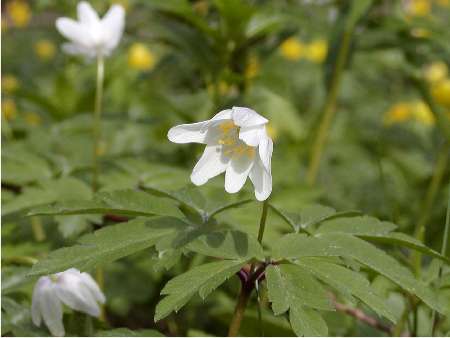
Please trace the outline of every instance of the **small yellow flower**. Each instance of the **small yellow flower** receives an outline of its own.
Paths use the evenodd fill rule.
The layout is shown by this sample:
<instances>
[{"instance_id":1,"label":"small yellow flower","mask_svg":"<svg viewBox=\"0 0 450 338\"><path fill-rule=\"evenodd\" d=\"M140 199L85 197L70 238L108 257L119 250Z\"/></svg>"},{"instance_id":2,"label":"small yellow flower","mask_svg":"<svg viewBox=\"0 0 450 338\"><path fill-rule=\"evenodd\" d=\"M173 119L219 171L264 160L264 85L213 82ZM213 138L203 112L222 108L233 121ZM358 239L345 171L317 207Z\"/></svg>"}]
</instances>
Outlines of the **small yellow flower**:
<instances>
[{"instance_id":1,"label":"small yellow flower","mask_svg":"<svg viewBox=\"0 0 450 338\"><path fill-rule=\"evenodd\" d=\"M318 63L322 63L325 59L327 55L328 50L328 46L327 41L326 41L322 39L319 39L314 41L307 45L305 53L305 58L313 62Z\"/></svg>"},{"instance_id":2,"label":"small yellow flower","mask_svg":"<svg viewBox=\"0 0 450 338\"><path fill-rule=\"evenodd\" d=\"M1 105L2 113L3 117L7 120L9 121L15 119L15 118L17 114L17 110L16 105L14 101L10 99L7 99L3 100Z\"/></svg>"},{"instance_id":3,"label":"small yellow flower","mask_svg":"<svg viewBox=\"0 0 450 338\"><path fill-rule=\"evenodd\" d=\"M391 125L396 123L403 122L407 121L412 115L412 111L411 106L409 103L405 102L399 102L394 105L384 114L384 118L383 120L385 125Z\"/></svg>"},{"instance_id":4,"label":"small yellow flower","mask_svg":"<svg viewBox=\"0 0 450 338\"><path fill-rule=\"evenodd\" d=\"M432 63L425 68L424 73L425 78L429 83L433 84L443 80L447 77L448 72L448 68L445 62L439 61Z\"/></svg>"},{"instance_id":5,"label":"small yellow flower","mask_svg":"<svg viewBox=\"0 0 450 338\"><path fill-rule=\"evenodd\" d=\"M256 55L251 55L248 60L248 62L245 71L245 77L248 79L252 79L258 75L261 67L259 59Z\"/></svg>"},{"instance_id":6,"label":"small yellow flower","mask_svg":"<svg viewBox=\"0 0 450 338\"><path fill-rule=\"evenodd\" d=\"M287 39L280 45L280 51L282 56L286 59L292 61L297 61L301 59L304 54L305 50L305 45L298 39L294 37L291 37Z\"/></svg>"},{"instance_id":7,"label":"small yellow flower","mask_svg":"<svg viewBox=\"0 0 450 338\"><path fill-rule=\"evenodd\" d=\"M414 118L419 122L425 125L433 125L435 122L435 118L432 112L429 107L425 102L421 101L417 101L413 103L412 104L411 110L412 108Z\"/></svg>"},{"instance_id":8,"label":"small yellow flower","mask_svg":"<svg viewBox=\"0 0 450 338\"><path fill-rule=\"evenodd\" d=\"M28 3L22 0L13 0L7 4L7 12L13 24L17 27L22 28L27 26L31 18L31 11Z\"/></svg>"},{"instance_id":9,"label":"small yellow flower","mask_svg":"<svg viewBox=\"0 0 450 338\"><path fill-rule=\"evenodd\" d=\"M405 9L408 16L412 16L421 17L429 15L431 11L431 1L429 0L410 0L406 2L406 4Z\"/></svg>"},{"instance_id":10,"label":"small yellow flower","mask_svg":"<svg viewBox=\"0 0 450 338\"><path fill-rule=\"evenodd\" d=\"M25 118L26 123L31 126L37 126L41 124L41 118L39 114L33 112L29 112L27 113L26 113L24 118Z\"/></svg>"},{"instance_id":11,"label":"small yellow flower","mask_svg":"<svg viewBox=\"0 0 450 338\"><path fill-rule=\"evenodd\" d=\"M2 82L1 80L2 89L4 92L10 94L14 92L20 87L18 79L15 76L10 74L5 74L7 75L2 76Z\"/></svg>"},{"instance_id":12,"label":"small yellow flower","mask_svg":"<svg viewBox=\"0 0 450 338\"><path fill-rule=\"evenodd\" d=\"M150 70L154 67L155 63L155 57L148 47L141 43L134 43L130 48L128 52L128 65L132 68L142 71Z\"/></svg>"},{"instance_id":13,"label":"small yellow flower","mask_svg":"<svg viewBox=\"0 0 450 338\"><path fill-rule=\"evenodd\" d=\"M56 50L55 46L50 40L42 39L44 40L40 40L35 43L34 48L36 54L40 59L44 61L48 61L52 59L54 57Z\"/></svg>"},{"instance_id":14,"label":"small yellow flower","mask_svg":"<svg viewBox=\"0 0 450 338\"><path fill-rule=\"evenodd\" d=\"M432 96L437 103L445 107L450 108L450 78L447 78L437 83L432 86L431 91Z\"/></svg>"}]
</instances>

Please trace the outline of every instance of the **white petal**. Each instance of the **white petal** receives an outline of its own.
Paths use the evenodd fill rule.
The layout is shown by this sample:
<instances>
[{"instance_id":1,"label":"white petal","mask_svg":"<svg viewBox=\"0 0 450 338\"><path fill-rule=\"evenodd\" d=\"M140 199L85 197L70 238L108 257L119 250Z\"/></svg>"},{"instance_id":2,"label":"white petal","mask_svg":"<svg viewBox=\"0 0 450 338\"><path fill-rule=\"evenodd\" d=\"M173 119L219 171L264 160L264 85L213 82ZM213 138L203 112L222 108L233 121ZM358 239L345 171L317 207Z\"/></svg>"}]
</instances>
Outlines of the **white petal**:
<instances>
[{"instance_id":1,"label":"white petal","mask_svg":"<svg viewBox=\"0 0 450 338\"><path fill-rule=\"evenodd\" d=\"M262 138L265 138L265 126L263 125L257 125L259 126L245 127L241 127L239 133L239 139L240 139L246 143L247 145L255 147L258 146Z\"/></svg>"},{"instance_id":2,"label":"white petal","mask_svg":"<svg viewBox=\"0 0 450 338\"><path fill-rule=\"evenodd\" d=\"M167 136L170 141L176 143L205 143L205 139L207 134L207 129L202 128L210 121L205 121L191 124L184 124L173 127L170 129Z\"/></svg>"},{"instance_id":3,"label":"white petal","mask_svg":"<svg viewBox=\"0 0 450 338\"><path fill-rule=\"evenodd\" d=\"M266 170L259 159L257 159L250 172L249 176L254 186L255 190L255 194L256 198L260 201L264 201L270 196L272 189L272 178L271 173Z\"/></svg>"},{"instance_id":4,"label":"white petal","mask_svg":"<svg viewBox=\"0 0 450 338\"><path fill-rule=\"evenodd\" d=\"M191 181L196 185L201 185L206 183L209 179L214 177L224 172L227 168L229 162L229 158L225 156L222 152L222 146L206 146L203 154L195 166L191 175Z\"/></svg>"},{"instance_id":5,"label":"white petal","mask_svg":"<svg viewBox=\"0 0 450 338\"><path fill-rule=\"evenodd\" d=\"M65 272L58 277L55 288L56 293L59 299L66 305L75 310L86 313L97 318L100 314L100 309L89 289L85 285L79 273L77 274L69 272Z\"/></svg>"},{"instance_id":6,"label":"white petal","mask_svg":"<svg viewBox=\"0 0 450 338\"><path fill-rule=\"evenodd\" d=\"M56 26L58 30L63 36L72 41L83 46L88 47L92 45L92 39L91 39L88 31L87 31L86 27L75 21L69 18L58 18L56 21Z\"/></svg>"},{"instance_id":7,"label":"white petal","mask_svg":"<svg viewBox=\"0 0 450 338\"><path fill-rule=\"evenodd\" d=\"M221 111L215 115L208 121L218 121L223 120L232 119L232 109L227 109Z\"/></svg>"},{"instance_id":8,"label":"white petal","mask_svg":"<svg viewBox=\"0 0 450 338\"><path fill-rule=\"evenodd\" d=\"M46 286L50 286L52 282L50 278L46 276L43 276L38 279L33 290L32 301L31 314L33 323L37 326L40 326L42 319L41 313L40 310L40 300L42 295L42 291Z\"/></svg>"},{"instance_id":9,"label":"white petal","mask_svg":"<svg viewBox=\"0 0 450 338\"><path fill-rule=\"evenodd\" d=\"M254 160L250 157L246 156L236 156L238 157L233 157L229 165L226 170L225 179L225 190L229 193L235 193L239 191L243 186L253 165Z\"/></svg>"},{"instance_id":10,"label":"white petal","mask_svg":"<svg viewBox=\"0 0 450 338\"><path fill-rule=\"evenodd\" d=\"M248 127L265 124L269 121L268 120L257 113L253 110L245 107L233 107L232 112L232 117L235 124L241 127Z\"/></svg>"},{"instance_id":11,"label":"white petal","mask_svg":"<svg viewBox=\"0 0 450 338\"><path fill-rule=\"evenodd\" d=\"M62 306L60 301L56 295L53 287L45 287L42 291L39 301L39 305L41 313L43 320L53 336L64 336L65 332L63 324L63 317Z\"/></svg>"},{"instance_id":12,"label":"white petal","mask_svg":"<svg viewBox=\"0 0 450 338\"><path fill-rule=\"evenodd\" d=\"M272 138L267 137L266 138L261 141L260 140L259 149L259 155L261 159L262 163L267 171L271 174L271 160L273 149L273 143L271 139Z\"/></svg>"},{"instance_id":13,"label":"white petal","mask_svg":"<svg viewBox=\"0 0 450 338\"><path fill-rule=\"evenodd\" d=\"M82 274L81 272L81 277L86 286L90 291L93 295L94 299L103 304L106 300L104 295L96 282L88 273L84 272Z\"/></svg>"},{"instance_id":14,"label":"white petal","mask_svg":"<svg viewBox=\"0 0 450 338\"><path fill-rule=\"evenodd\" d=\"M99 22L99 18L97 13L96 12L89 3L85 1L81 1L77 6L77 12L79 21L84 24L91 25L95 24Z\"/></svg>"},{"instance_id":15,"label":"white petal","mask_svg":"<svg viewBox=\"0 0 450 338\"><path fill-rule=\"evenodd\" d=\"M123 7L116 4L111 7L102 19L101 22L102 27L105 38L106 47L111 50L115 48L118 44L121 38L124 29L125 21L125 11Z\"/></svg>"}]
</instances>

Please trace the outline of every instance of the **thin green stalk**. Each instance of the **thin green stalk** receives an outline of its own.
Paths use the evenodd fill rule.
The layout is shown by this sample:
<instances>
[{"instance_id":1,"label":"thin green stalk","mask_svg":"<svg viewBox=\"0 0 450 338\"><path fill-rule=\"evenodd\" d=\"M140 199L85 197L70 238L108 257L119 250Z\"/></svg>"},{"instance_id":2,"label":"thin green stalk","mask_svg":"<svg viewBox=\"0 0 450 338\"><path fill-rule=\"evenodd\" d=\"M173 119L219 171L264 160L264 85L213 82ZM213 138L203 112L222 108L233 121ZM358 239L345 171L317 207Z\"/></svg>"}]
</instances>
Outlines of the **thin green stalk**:
<instances>
[{"instance_id":1,"label":"thin green stalk","mask_svg":"<svg viewBox=\"0 0 450 338\"><path fill-rule=\"evenodd\" d=\"M245 310L252 292L254 285L247 285L243 283L241 287L240 293L238 298L233 316L229 327L228 336L231 337L237 336L241 325L242 320L244 316ZM262 210L259 227L258 236L258 242L262 242L263 237L267 218L268 206L268 199L263 202ZM253 274L257 272L254 271L254 264L252 264L250 270L250 275L249 280L252 280Z\"/></svg>"},{"instance_id":2,"label":"thin green stalk","mask_svg":"<svg viewBox=\"0 0 450 338\"><path fill-rule=\"evenodd\" d=\"M40 242L46 239L46 234L42 224L41 220L38 216L34 216L30 218L31 225L33 234L36 241Z\"/></svg>"},{"instance_id":3,"label":"thin green stalk","mask_svg":"<svg viewBox=\"0 0 450 338\"><path fill-rule=\"evenodd\" d=\"M98 189L99 161L100 152L101 136L101 116L103 93L104 71L104 59L102 55L98 55L97 60L97 72L96 85L95 106L93 124L93 166L92 189L94 192Z\"/></svg>"},{"instance_id":4,"label":"thin green stalk","mask_svg":"<svg viewBox=\"0 0 450 338\"><path fill-rule=\"evenodd\" d=\"M441 249L441 253L444 257L445 256L447 252L447 247L449 239L450 231L450 187L449 185L448 198L445 227L444 228L444 232ZM430 336L434 336L436 323L436 311L432 309L431 325L431 329ZM439 278L441 277L443 272L442 263L441 264L439 268L438 277Z\"/></svg>"},{"instance_id":5,"label":"thin green stalk","mask_svg":"<svg viewBox=\"0 0 450 338\"><path fill-rule=\"evenodd\" d=\"M430 213L436 197L443 180L447 165L449 156L450 148L450 144L446 142L442 147L438 155L435 167L431 181L425 197L424 203L417 223L415 229L415 236L418 240L423 241L425 236L426 225L429 219ZM416 275L420 275L421 263L421 259L422 255L419 253L415 253L413 256L413 262L416 274Z\"/></svg>"},{"instance_id":6,"label":"thin green stalk","mask_svg":"<svg viewBox=\"0 0 450 338\"><path fill-rule=\"evenodd\" d=\"M38 260L32 257L28 256L10 256L12 257L2 258L2 261L1 259L2 264L9 265L18 265L31 266L35 264Z\"/></svg>"},{"instance_id":7,"label":"thin green stalk","mask_svg":"<svg viewBox=\"0 0 450 338\"><path fill-rule=\"evenodd\" d=\"M323 117L319 126L318 132L313 145L308 169L306 178L309 185L314 185L316 181L320 163L325 144L327 139L333 118L335 114L337 97L339 89L341 76L347 59L351 40L352 30L344 32L334 68L330 86L323 111Z\"/></svg>"}]
</instances>

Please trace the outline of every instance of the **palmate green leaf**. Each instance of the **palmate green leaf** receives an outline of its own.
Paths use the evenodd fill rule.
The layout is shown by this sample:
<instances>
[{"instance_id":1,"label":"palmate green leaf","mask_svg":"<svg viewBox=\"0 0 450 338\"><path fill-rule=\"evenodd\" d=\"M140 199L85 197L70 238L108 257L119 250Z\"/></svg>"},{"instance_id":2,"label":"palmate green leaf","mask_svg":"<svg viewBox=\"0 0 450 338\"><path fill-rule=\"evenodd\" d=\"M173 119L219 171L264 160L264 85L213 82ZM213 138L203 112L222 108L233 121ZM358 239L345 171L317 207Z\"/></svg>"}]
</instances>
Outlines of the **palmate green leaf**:
<instances>
[{"instance_id":1,"label":"palmate green leaf","mask_svg":"<svg viewBox=\"0 0 450 338\"><path fill-rule=\"evenodd\" d=\"M95 336L98 337L163 337L165 336L161 333L155 330L150 329L136 330L131 330L127 328L114 328L116 329L96 331Z\"/></svg>"},{"instance_id":2,"label":"palmate green leaf","mask_svg":"<svg viewBox=\"0 0 450 338\"><path fill-rule=\"evenodd\" d=\"M336 210L332 208L316 204L303 206L299 213L294 213L286 211L270 203L270 207L282 218L289 224L293 227L296 232L300 231L302 229L308 232L308 228L325 221L337 218L350 216L360 214L356 211L336 212Z\"/></svg>"},{"instance_id":3,"label":"palmate green leaf","mask_svg":"<svg viewBox=\"0 0 450 338\"><path fill-rule=\"evenodd\" d=\"M387 306L385 300L378 296L371 287L369 282L363 275L339 265L325 261L322 259L305 257L296 261L296 263L306 269L312 274L341 293L345 296L350 297L355 296L375 311L378 315L383 316L394 323L396 322L396 318Z\"/></svg>"},{"instance_id":4,"label":"palmate green leaf","mask_svg":"<svg viewBox=\"0 0 450 338\"><path fill-rule=\"evenodd\" d=\"M229 259L247 259L256 258L263 261L265 257L263 249L257 239L250 235L244 232L233 230L226 230L224 231L218 231L202 235L194 241L187 245L187 248L192 251L208 256L213 257Z\"/></svg>"},{"instance_id":5,"label":"palmate green leaf","mask_svg":"<svg viewBox=\"0 0 450 338\"><path fill-rule=\"evenodd\" d=\"M28 215L69 215L92 214L114 214L132 216L151 216L158 215L182 217L181 213L173 202L167 199L153 196L145 192L141 191L127 189L109 192L98 192L91 201L78 201L58 202L52 205L37 208L31 211Z\"/></svg>"},{"instance_id":6,"label":"palmate green leaf","mask_svg":"<svg viewBox=\"0 0 450 338\"><path fill-rule=\"evenodd\" d=\"M353 259L384 276L405 290L417 296L429 306L434 309L442 313L443 309L439 304L434 293L422 282L415 279L412 273L394 259L381 250L370 244L349 234L337 233L330 233L328 234L321 234L320 237L309 237L297 234L289 234L280 239L275 245L273 249L273 254L274 258L295 260L304 257L330 257L337 256Z\"/></svg>"},{"instance_id":7,"label":"palmate green leaf","mask_svg":"<svg viewBox=\"0 0 450 338\"><path fill-rule=\"evenodd\" d=\"M313 309L329 310L333 309L329 298L325 291L317 280L304 269L294 265L285 264L279 265L271 265L266 270L266 275L269 300L272 302L272 309L275 315L279 315L289 310L291 326L297 335L326 335L328 330L326 324L318 312Z\"/></svg>"},{"instance_id":8,"label":"palmate green leaf","mask_svg":"<svg viewBox=\"0 0 450 338\"><path fill-rule=\"evenodd\" d=\"M205 298L214 290L219 286L227 279L236 273L246 262L246 260L223 260L198 266L174 278L167 283L160 294L167 296L161 300L156 307L155 316L154 320L159 321L168 315L173 311L177 311L182 307L198 292L201 298Z\"/></svg>"},{"instance_id":9,"label":"palmate green leaf","mask_svg":"<svg viewBox=\"0 0 450 338\"><path fill-rule=\"evenodd\" d=\"M2 206L2 216L4 216L38 206L59 201L78 199L88 199L91 195L91 190L87 184L80 180L70 177L65 177L59 179L40 182L39 186L26 188L19 196Z\"/></svg>"},{"instance_id":10,"label":"palmate green leaf","mask_svg":"<svg viewBox=\"0 0 450 338\"><path fill-rule=\"evenodd\" d=\"M125 223L121 223L98 230L91 234L83 236L76 245L59 249L50 253L47 257L41 260L33 266L30 275L46 275L66 270L71 267L75 267L82 271L88 270L100 265L119 259L150 247L154 245L165 236L172 234L174 232L187 226L184 222L176 218L170 217L159 217L151 219L143 218L139 218Z\"/></svg>"}]
</instances>

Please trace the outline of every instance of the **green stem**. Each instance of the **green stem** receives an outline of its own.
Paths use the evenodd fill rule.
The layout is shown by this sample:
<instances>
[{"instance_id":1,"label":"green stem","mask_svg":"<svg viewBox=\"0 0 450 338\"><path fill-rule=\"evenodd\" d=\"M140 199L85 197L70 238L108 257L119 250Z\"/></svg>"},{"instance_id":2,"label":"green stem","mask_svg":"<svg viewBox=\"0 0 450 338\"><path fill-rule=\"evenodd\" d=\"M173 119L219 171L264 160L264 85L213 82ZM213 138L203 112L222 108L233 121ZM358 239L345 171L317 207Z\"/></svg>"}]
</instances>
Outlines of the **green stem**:
<instances>
[{"instance_id":1,"label":"green stem","mask_svg":"<svg viewBox=\"0 0 450 338\"><path fill-rule=\"evenodd\" d=\"M256 273L260 273L254 271L255 264L253 263L250 269L250 273L249 280L253 281L250 283L242 283L240 293L238 298L233 316L229 327L228 336L231 337L237 336L240 328L241 324L245 311L247 305L253 289L255 280L258 277L253 275ZM259 227L258 236L258 242L261 243L263 238L267 217L268 207L268 199L263 202L262 210Z\"/></svg>"},{"instance_id":2,"label":"green stem","mask_svg":"<svg viewBox=\"0 0 450 338\"><path fill-rule=\"evenodd\" d=\"M35 264L38 260L32 257L28 256L10 256L12 257L2 258L2 264L9 265L18 265L31 266Z\"/></svg>"},{"instance_id":3,"label":"green stem","mask_svg":"<svg viewBox=\"0 0 450 338\"><path fill-rule=\"evenodd\" d=\"M99 54L97 58L97 69L96 88L95 105L93 125L93 166L92 189L95 193L98 189L99 161L100 152L101 136L101 116L103 93L104 71L104 61L103 57Z\"/></svg>"},{"instance_id":4,"label":"green stem","mask_svg":"<svg viewBox=\"0 0 450 338\"><path fill-rule=\"evenodd\" d=\"M445 256L447 252L447 247L449 239L450 231L450 187L449 185L448 198L446 217L446 220L444 230L444 234L441 249L441 253L444 257ZM431 329L430 336L434 336L436 323L436 311L434 310L432 311L431 324ZM442 275L443 271L442 266L442 262L439 268L438 277L439 279Z\"/></svg>"},{"instance_id":5,"label":"green stem","mask_svg":"<svg viewBox=\"0 0 450 338\"><path fill-rule=\"evenodd\" d=\"M38 216L34 216L30 218L31 225L33 234L36 241L40 242L46 239L46 234L42 224L41 220Z\"/></svg>"},{"instance_id":6,"label":"green stem","mask_svg":"<svg viewBox=\"0 0 450 338\"><path fill-rule=\"evenodd\" d=\"M315 184L322 155L333 118L335 114L336 102L339 89L341 76L347 59L352 34L352 30L344 31L340 47L338 53L327 97L323 111L323 117L319 126L316 138L313 145L308 169L306 178L308 184L313 185Z\"/></svg>"},{"instance_id":7,"label":"green stem","mask_svg":"<svg viewBox=\"0 0 450 338\"><path fill-rule=\"evenodd\" d=\"M418 240L423 241L425 236L425 231L426 225L429 219L431 209L434 203L435 199L443 180L447 165L450 149L450 144L446 142L442 147L438 155L435 167L431 181L425 197L424 203L417 223L415 229L415 236ZM413 262L416 274L419 275L421 267L421 254L416 252L413 256Z\"/></svg>"}]
</instances>

